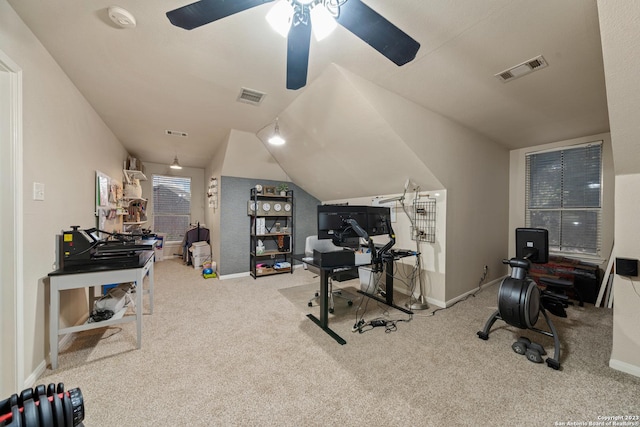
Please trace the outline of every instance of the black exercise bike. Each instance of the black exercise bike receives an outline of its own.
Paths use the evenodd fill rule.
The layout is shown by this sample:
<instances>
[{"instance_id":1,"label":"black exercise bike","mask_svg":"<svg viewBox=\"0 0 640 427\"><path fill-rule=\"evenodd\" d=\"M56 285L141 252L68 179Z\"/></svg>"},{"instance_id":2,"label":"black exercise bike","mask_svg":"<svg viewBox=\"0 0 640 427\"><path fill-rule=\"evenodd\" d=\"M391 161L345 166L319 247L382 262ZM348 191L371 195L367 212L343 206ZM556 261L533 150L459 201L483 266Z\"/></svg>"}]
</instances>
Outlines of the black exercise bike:
<instances>
[{"instance_id":1,"label":"black exercise bike","mask_svg":"<svg viewBox=\"0 0 640 427\"><path fill-rule=\"evenodd\" d=\"M478 337L484 340L488 340L491 327L498 320L502 320L510 325L523 329L529 329L541 334L552 337L554 341L554 356L546 358L546 364L556 370L560 369L560 344L558 332L546 311L560 317L567 317L566 308L570 303L567 295L554 292L548 289L560 289L572 287L570 282L558 279L542 278L541 282L548 287L541 292L534 280L527 276L532 263L548 263L548 231L544 229L532 228L517 228L516 233L516 257L502 262L511 266L511 275L502 281L498 293L498 308L488 319L483 330L477 332ZM520 337L511 347L516 353L525 355L532 362L541 363L546 352L540 344L532 343L527 337ZM541 312L549 328L549 332L535 327Z\"/></svg>"}]
</instances>

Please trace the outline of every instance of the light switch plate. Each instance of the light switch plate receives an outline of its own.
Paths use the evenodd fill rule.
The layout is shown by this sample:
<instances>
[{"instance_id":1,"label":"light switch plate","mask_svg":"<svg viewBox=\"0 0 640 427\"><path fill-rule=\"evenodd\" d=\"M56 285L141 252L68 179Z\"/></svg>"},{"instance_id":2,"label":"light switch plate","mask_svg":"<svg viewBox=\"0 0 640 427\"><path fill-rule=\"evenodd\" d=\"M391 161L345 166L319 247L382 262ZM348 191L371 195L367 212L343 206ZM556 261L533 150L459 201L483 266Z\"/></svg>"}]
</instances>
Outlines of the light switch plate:
<instances>
[{"instance_id":1,"label":"light switch plate","mask_svg":"<svg viewBox=\"0 0 640 427\"><path fill-rule=\"evenodd\" d=\"M44 201L45 199L45 185L42 183L34 182L33 185L33 200L40 201Z\"/></svg>"}]
</instances>

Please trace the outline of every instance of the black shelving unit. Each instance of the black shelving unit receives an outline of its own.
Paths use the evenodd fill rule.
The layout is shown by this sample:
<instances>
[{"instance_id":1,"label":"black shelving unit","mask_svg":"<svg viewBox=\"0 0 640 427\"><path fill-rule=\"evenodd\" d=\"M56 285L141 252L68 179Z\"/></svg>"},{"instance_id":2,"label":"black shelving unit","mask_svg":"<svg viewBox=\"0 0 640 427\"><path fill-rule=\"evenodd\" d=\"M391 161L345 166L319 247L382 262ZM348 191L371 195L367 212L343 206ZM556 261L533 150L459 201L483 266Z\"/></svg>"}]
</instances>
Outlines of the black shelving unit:
<instances>
[{"instance_id":1,"label":"black shelving unit","mask_svg":"<svg viewBox=\"0 0 640 427\"><path fill-rule=\"evenodd\" d=\"M252 187L247 208L250 221L250 274L255 278L276 274L293 273L294 233L294 201L293 190L287 190L284 195L262 192ZM264 249L259 250L259 240L263 243Z\"/></svg>"}]
</instances>

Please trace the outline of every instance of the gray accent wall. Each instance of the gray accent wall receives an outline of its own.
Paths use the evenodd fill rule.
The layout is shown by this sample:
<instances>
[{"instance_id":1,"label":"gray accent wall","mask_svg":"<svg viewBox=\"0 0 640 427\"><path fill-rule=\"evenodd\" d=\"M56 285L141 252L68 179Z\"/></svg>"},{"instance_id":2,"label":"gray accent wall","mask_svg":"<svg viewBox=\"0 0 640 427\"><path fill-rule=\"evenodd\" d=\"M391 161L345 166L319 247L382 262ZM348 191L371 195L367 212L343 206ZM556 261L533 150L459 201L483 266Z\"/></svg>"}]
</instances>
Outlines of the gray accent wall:
<instances>
[{"instance_id":1,"label":"gray accent wall","mask_svg":"<svg viewBox=\"0 0 640 427\"><path fill-rule=\"evenodd\" d=\"M218 269L221 276L249 272L250 256L249 258L250 245L249 238L250 234L250 219L247 213L247 202L250 198L250 191L256 184L277 186L282 181L263 180L259 179L222 176L220 182L219 199L220 219L219 233L220 237L220 259ZM317 207L321 202L291 182L287 182L289 189L293 190L294 200L294 253L300 253L304 251L305 240L307 236L317 234Z\"/></svg>"}]
</instances>

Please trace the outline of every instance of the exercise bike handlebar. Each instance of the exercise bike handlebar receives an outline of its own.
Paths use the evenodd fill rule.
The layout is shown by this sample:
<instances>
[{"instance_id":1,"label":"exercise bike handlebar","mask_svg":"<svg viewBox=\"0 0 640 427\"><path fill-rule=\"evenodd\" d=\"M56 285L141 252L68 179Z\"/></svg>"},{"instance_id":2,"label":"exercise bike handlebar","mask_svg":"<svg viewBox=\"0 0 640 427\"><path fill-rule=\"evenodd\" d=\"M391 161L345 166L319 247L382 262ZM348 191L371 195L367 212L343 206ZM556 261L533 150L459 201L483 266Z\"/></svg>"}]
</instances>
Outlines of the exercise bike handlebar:
<instances>
[{"instance_id":1,"label":"exercise bike handlebar","mask_svg":"<svg viewBox=\"0 0 640 427\"><path fill-rule=\"evenodd\" d=\"M529 260L525 259L516 258L512 258L510 259L503 259L502 262L503 264L507 264L513 268L522 268L527 270L529 269L531 264Z\"/></svg>"}]
</instances>

